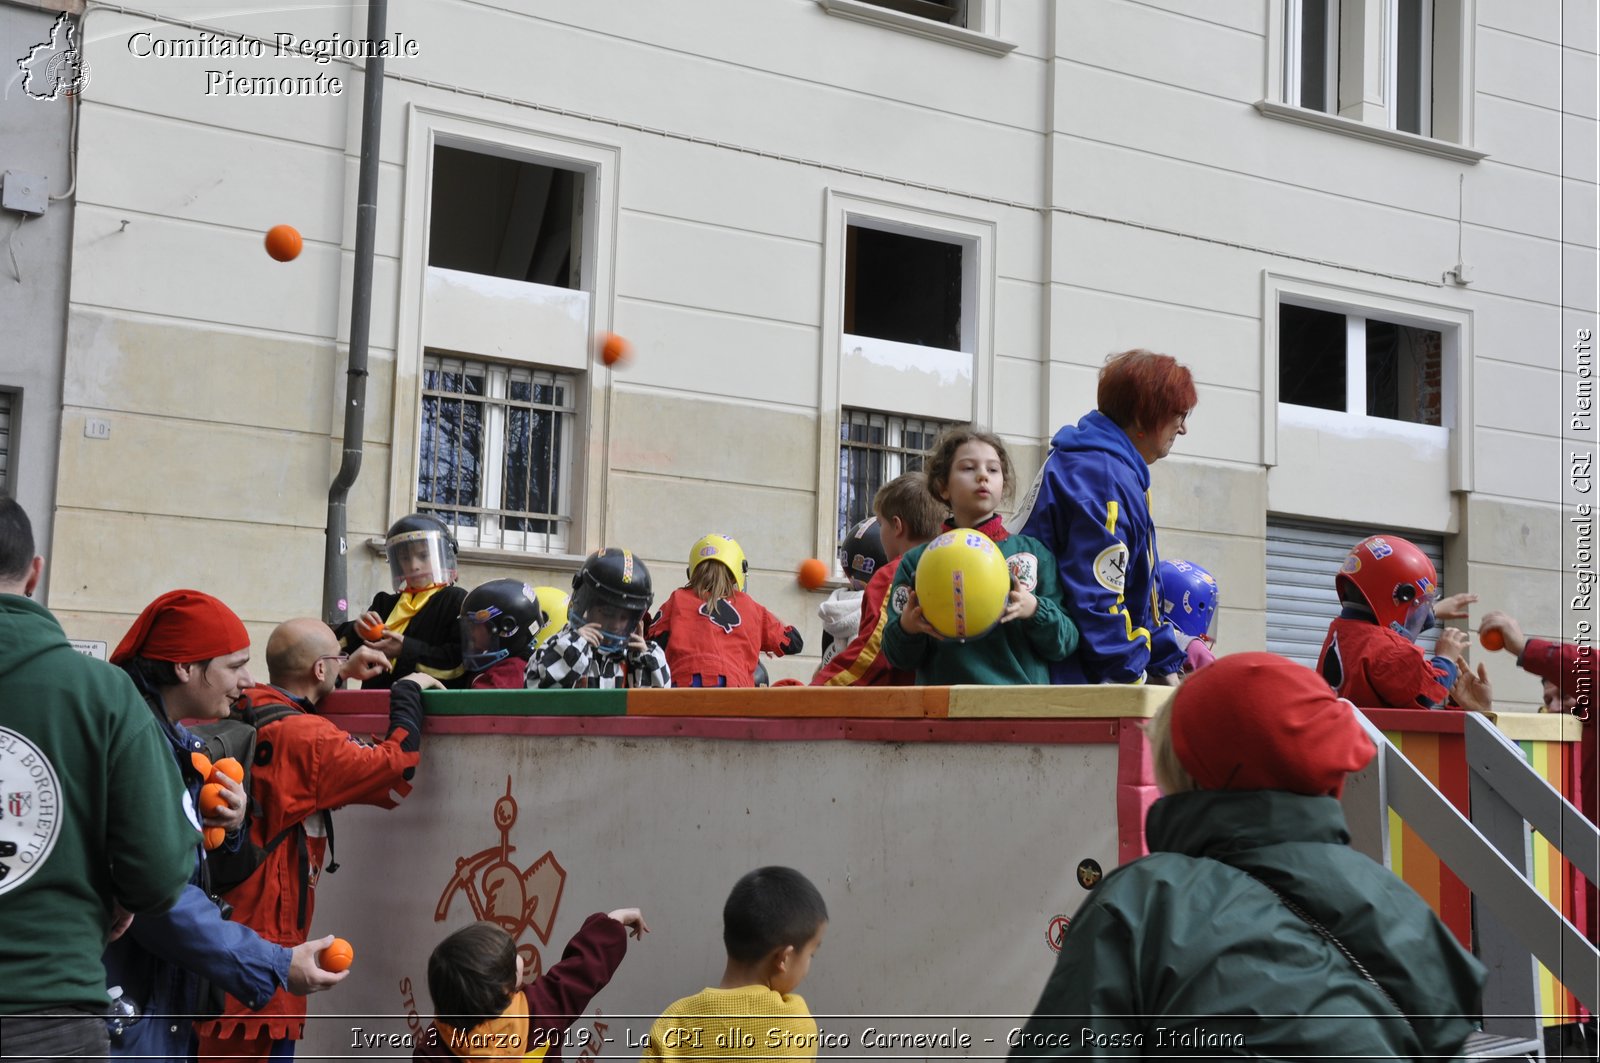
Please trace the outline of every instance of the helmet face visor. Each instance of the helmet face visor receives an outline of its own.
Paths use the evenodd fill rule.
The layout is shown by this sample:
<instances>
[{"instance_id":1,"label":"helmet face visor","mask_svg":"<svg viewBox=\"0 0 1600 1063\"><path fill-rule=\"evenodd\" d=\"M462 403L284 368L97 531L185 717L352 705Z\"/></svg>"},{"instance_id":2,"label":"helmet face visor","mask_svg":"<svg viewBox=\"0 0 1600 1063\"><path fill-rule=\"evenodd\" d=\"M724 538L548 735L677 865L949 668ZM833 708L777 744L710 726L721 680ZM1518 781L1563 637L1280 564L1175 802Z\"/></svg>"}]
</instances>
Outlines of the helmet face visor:
<instances>
[{"instance_id":1,"label":"helmet face visor","mask_svg":"<svg viewBox=\"0 0 1600 1063\"><path fill-rule=\"evenodd\" d=\"M394 589L398 593L415 593L434 587L449 586L455 582L457 575L455 554L446 537L437 531L409 531L387 539L386 548Z\"/></svg>"},{"instance_id":2,"label":"helmet face visor","mask_svg":"<svg viewBox=\"0 0 1600 1063\"><path fill-rule=\"evenodd\" d=\"M1413 600L1401 625L1404 633L1414 641L1425 631L1438 625L1433 609L1436 593Z\"/></svg>"},{"instance_id":3,"label":"helmet face visor","mask_svg":"<svg viewBox=\"0 0 1600 1063\"><path fill-rule=\"evenodd\" d=\"M511 619L512 635L516 626L514 619L500 616L499 611L491 607L463 615L459 620L463 662L469 671L481 671L509 656L509 651L501 646L501 632L497 630L497 621Z\"/></svg>"},{"instance_id":4,"label":"helmet face visor","mask_svg":"<svg viewBox=\"0 0 1600 1063\"><path fill-rule=\"evenodd\" d=\"M594 624L599 626L601 638L600 653L613 656L625 652L629 635L639 628L647 609L626 605L602 589L584 583L574 594L569 605L569 622L574 628Z\"/></svg>"}]
</instances>

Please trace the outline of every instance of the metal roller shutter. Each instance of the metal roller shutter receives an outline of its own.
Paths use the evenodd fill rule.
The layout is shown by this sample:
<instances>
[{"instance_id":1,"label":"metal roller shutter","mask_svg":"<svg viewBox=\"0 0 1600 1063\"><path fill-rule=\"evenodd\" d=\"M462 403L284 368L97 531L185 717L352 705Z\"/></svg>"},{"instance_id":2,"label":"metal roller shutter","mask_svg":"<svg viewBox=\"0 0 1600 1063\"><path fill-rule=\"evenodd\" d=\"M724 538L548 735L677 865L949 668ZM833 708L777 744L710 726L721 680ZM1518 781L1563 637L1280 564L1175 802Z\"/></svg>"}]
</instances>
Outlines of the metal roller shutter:
<instances>
[{"instance_id":1,"label":"metal roller shutter","mask_svg":"<svg viewBox=\"0 0 1600 1063\"><path fill-rule=\"evenodd\" d=\"M1350 548L1373 531L1365 526L1269 519L1267 529L1267 650L1314 667L1329 625L1340 610L1333 579ZM1443 571L1443 539L1406 532L1404 537L1416 545L1432 560L1437 571ZM1424 636L1420 643L1431 649L1433 636Z\"/></svg>"}]
</instances>

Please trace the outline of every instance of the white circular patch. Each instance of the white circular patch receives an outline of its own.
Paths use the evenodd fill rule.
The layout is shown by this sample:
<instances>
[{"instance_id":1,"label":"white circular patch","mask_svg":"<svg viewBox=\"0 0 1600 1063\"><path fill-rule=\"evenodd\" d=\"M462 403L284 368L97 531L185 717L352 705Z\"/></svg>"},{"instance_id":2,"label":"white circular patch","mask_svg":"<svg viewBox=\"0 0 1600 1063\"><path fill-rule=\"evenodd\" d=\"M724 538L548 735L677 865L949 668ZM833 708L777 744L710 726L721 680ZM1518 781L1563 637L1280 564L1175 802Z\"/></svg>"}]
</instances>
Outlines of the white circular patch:
<instances>
[{"instance_id":1,"label":"white circular patch","mask_svg":"<svg viewBox=\"0 0 1600 1063\"><path fill-rule=\"evenodd\" d=\"M894 613L899 614L903 612L910 599L911 589L910 585L901 585L894 590L890 604Z\"/></svg>"},{"instance_id":2,"label":"white circular patch","mask_svg":"<svg viewBox=\"0 0 1600 1063\"><path fill-rule=\"evenodd\" d=\"M20 886L44 864L61 832L59 779L53 766L40 749L18 732L0 726L0 896Z\"/></svg>"},{"instance_id":3,"label":"white circular patch","mask_svg":"<svg viewBox=\"0 0 1600 1063\"><path fill-rule=\"evenodd\" d=\"M1096 558L1094 564L1094 574L1097 581L1102 587L1119 594L1124 593L1129 554L1126 544L1118 542L1103 550Z\"/></svg>"},{"instance_id":4,"label":"white circular patch","mask_svg":"<svg viewBox=\"0 0 1600 1063\"><path fill-rule=\"evenodd\" d=\"M183 792L183 809L187 818L196 831L204 831L198 815L191 794L186 787Z\"/></svg>"},{"instance_id":5,"label":"white circular patch","mask_svg":"<svg viewBox=\"0 0 1600 1063\"><path fill-rule=\"evenodd\" d=\"M1030 593L1034 592L1038 584L1039 563L1037 558L1033 553L1024 552L1013 555L1007 559L1010 573L1020 587Z\"/></svg>"}]
</instances>

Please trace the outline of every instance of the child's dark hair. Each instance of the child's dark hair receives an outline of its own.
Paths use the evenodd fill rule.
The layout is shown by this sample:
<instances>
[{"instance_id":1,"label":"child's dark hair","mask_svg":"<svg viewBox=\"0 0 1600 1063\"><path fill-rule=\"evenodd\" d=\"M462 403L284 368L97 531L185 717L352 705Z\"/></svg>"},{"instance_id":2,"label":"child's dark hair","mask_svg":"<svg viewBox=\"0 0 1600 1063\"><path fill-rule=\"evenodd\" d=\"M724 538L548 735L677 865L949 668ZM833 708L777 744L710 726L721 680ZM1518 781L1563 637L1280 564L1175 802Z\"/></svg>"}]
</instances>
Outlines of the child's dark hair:
<instances>
[{"instance_id":1,"label":"child's dark hair","mask_svg":"<svg viewBox=\"0 0 1600 1063\"><path fill-rule=\"evenodd\" d=\"M427 973L429 991L438 1020L460 1030L466 1030L503 1013L516 989L516 952L514 940L501 928L490 922L477 922L452 933L434 949L429 959Z\"/></svg>"},{"instance_id":2,"label":"child's dark hair","mask_svg":"<svg viewBox=\"0 0 1600 1063\"><path fill-rule=\"evenodd\" d=\"M768 866L747 873L734 886L724 906L724 944L729 957L742 963L756 963L775 950L788 946L799 948L811 939L828 919L827 907L815 886L801 873L788 867Z\"/></svg>"},{"instance_id":3,"label":"child's dark hair","mask_svg":"<svg viewBox=\"0 0 1600 1063\"><path fill-rule=\"evenodd\" d=\"M993 447L1000 460L1004 483L1004 490L999 501L1005 504L1013 495L1015 479L1014 470L1005 445L997 435L977 429L974 425L960 425L945 429L936 439L924 458L923 471L927 478L927 490L941 504L948 505L940 492L947 488L957 450L967 442L980 442Z\"/></svg>"},{"instance_id":4,"label":"child's dark hair","mask_svg":"<svg viewBox=\"0 0 1600 1063\"><path fill-rule=\"evenodd\" d=\"M906 534L919 543L930 540L940 533L945 510L943 503L934 498L929 491L925 474L919 470L903 474L883 485L874 496L873 505L874 512L883 522L896 518L903 522Z\"/></svg>"}]
</instances>

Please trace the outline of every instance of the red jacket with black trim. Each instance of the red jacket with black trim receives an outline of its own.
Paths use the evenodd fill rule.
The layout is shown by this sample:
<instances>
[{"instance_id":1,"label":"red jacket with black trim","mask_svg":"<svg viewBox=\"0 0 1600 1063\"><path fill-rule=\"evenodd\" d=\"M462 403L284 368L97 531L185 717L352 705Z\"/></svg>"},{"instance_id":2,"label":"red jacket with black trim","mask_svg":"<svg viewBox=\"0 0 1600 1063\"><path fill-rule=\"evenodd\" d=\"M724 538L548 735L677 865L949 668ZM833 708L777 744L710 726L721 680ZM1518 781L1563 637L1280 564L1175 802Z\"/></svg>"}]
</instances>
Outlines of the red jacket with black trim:
<instances>
[{"instance_id":1,"label":"red jacket with black trim","mask_svg":"<svg viewBox=\"0 0 1600 1063\"><path fill-rule=\"evenodd\" d=\"M418 766L420 753L401 750L405 730L396 728L382 742L359 739L310 711L308 703L265 683L246 691L252 705L288 704L301 710L260 727L251 774L251 799L261 812L251 818L251 841L259 846L299 822L306 826L310 881L305 903L305 926L299 926L301 875L299 847L293 836L285 839L250 877L224 896L234 908L233 921L250 926L267 940L292 948L307 940L315 902L315 889L327 850L319 812L354 804L393 808L412 788L403 773ZM267 1034L274 1039L299 1039L303 1034L307 999L280 988L264 1007L255 1012L228 995L222 1017L196 1026L204 1049L210 1039L252 1038ZM421 697L420 689L411 682L395 686L390 698Z\"/></svg>"},{"instance_id":2,"label":"red jacket with black trim","mask_svg":"<svg viewBox=\"0 0 1600 1063\"><path fill-rule=\"evenodd\" d=\"M1339 696L1362 708L1429 708L1445 705L1449 695L1446 674L1429 661L1421 648L1401 634L1370 620L1341 617L1332 621L1319 658L1317 670L1332 685Z\"/></svg>"},{"instance_id":3,"label":"red jacket with black trim","mask_svg":"<svg viewBox=\"0 0 1600 1063\"><path fill-rule=\"evenodd\" d=\"M650 628L649 638L665 642L664 648L674 687L692 686L695 675L701 675L703 686L754 687L754 672L762 651L783 656L787 627L778 618L742 590L714 603L703 602L695 592L686 587L675 590L663 605Z\"/></svg>"},{"instance_id":4,"label":"red jacket with black trim","mask_svg":"<svg viewBox=\"0 0 1600 1063\"><path fill-rule=\"evenodd\" d=\"M893 667L882 651L882 636L888 617L883 605L901 560L898 555L876 571L865 588L861 604L860 626L856 637L825 664L812 679L810 685L834 686L915 685L915 673Z\"/></svg>"}]
</instances>

